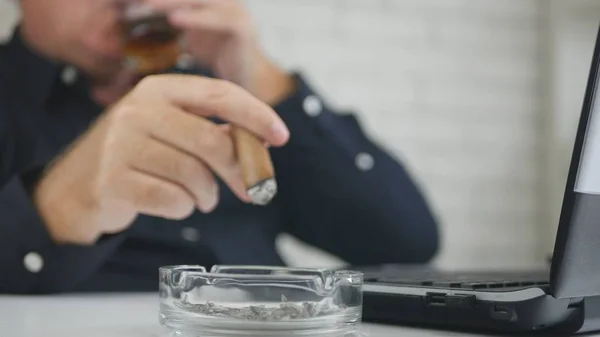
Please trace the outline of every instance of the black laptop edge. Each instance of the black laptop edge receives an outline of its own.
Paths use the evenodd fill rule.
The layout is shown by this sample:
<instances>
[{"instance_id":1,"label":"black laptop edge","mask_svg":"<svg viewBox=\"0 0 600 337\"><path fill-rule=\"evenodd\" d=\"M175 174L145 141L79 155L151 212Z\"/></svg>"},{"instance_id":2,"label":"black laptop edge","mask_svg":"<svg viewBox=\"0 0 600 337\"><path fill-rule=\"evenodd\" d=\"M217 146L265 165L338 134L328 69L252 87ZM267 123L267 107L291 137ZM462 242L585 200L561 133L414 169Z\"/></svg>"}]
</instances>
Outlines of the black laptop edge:
<instances>
[{"instance_id":1,"label":"black laptop edge","mask_svg":"<svg viewBox=\"0 0 600 337\"><path fill-rule=\"evenodd\" d=\"M600 280L600 195L588 194L575 191L590 118L600 118L600 111L592 117L600 68L600 29L599 25L586 91L572 155L561 211L548 283L524 287L474 290L426 286L406 286L365 279L363 321L370 322L431 327L455 330L480 331L488 333L539 333L543 335L569 335L573 333L600 330ZM403 271L399 266L398 273Z\"/></svg>"}]
</instances>

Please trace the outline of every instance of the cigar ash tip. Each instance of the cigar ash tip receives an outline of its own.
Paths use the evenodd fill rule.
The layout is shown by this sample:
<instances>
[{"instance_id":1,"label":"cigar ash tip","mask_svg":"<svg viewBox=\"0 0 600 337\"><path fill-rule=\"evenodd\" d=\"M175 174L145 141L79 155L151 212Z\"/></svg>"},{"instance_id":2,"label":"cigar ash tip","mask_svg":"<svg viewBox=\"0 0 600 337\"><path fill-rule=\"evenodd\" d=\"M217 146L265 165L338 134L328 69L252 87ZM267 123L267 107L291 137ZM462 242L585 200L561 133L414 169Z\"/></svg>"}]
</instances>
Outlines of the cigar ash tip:
<instances>
[{"instance_id":1,"label":"cigar ash tip","mask_svg":"<svg viewBox=\"0 0 600 337\"><path fill-rule=\"evenodd\" d=\"M264 206L270 203L277 193L277 184L275 178L268 178L250 187L247 191L252 203L256 205Z\"/></svg>"}]
</instances>

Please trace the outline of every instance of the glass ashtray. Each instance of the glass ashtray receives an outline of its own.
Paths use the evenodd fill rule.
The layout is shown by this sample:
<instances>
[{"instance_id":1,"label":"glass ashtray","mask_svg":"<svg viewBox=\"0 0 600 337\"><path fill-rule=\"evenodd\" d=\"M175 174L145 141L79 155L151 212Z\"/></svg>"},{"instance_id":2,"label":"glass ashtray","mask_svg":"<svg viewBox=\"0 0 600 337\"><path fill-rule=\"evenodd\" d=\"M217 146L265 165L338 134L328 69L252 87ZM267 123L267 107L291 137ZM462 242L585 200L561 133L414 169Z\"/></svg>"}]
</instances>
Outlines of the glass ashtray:
<instances>
[{"instance_id":1,"label":"glass ashtray","mask_svg":"<svg viewBox=\"0 0 600 337\"><path fill-rule=\"evenodd\" d=\"M325 269L314 269L267 267L214 266L209 272L203 266L168 266L159 269L160 324L178 335L191 336L342 336L355 334L362 318L362 296L363 274L355 271L336 271Z\"/></svg>"}]
</instances>

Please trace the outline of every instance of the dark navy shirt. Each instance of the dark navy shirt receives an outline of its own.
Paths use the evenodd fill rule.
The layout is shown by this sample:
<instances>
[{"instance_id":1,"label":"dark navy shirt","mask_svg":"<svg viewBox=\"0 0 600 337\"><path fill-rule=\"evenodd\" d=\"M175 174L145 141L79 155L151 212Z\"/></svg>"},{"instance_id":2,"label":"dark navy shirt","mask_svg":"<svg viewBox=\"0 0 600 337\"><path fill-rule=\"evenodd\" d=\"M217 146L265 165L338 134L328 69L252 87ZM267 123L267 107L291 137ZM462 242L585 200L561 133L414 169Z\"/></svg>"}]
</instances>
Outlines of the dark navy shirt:
<instances>
[{"instance_id":1,"label":"dark navy shirt","mask_svg":"<svg viewBox=\"0 0 600 337\"><path fill-rule=\"evenodd\" d=\"M425 262L433 257L438 247L438 235L435 220L421 193L400 163L367 137L354 116L332 110L299 74L295 75L297 87L295 92L274 108L287 124L291 133L290 142L284 147L271 150L280 192L270 205L264 207L242 204L222 183L220 204L212 214L197 213L185 220L177 222L142 215L124 233L102 237L94 246L60 245L53 243L29 196L44 167L89 127L104 109L90 100L86 79L70 66L50 62L26 47L16 30L13 38L0 48L0 293L40 293L78 291L144 291L157 289L157 271L160 266L178 264L206 265L229 264L283 265L274 243L279 234L288 233L356 265Z\"/></svg>"}]
</instances>

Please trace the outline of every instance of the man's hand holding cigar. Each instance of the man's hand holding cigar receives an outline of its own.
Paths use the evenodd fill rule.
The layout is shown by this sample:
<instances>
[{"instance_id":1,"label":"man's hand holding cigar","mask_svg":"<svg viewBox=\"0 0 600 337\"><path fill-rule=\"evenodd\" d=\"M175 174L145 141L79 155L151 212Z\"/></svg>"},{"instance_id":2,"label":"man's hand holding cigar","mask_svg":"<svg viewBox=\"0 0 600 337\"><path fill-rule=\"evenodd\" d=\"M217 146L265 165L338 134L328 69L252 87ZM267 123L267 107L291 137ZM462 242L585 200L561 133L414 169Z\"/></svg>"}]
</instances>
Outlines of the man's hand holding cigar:
<instances>
[{"instance_id":1,"label":"man's hand holding cigar","mask_svg":"<svg viewBox=\"0 0 600 337\"><path fill-rule=\"evenodd\" d=\"M141 214L171 219L185 219L197 209L205 213L211 212L219 202L219 190L214 175L222 179L241 201L259 203L252 194L252 185L267 179L274 183L266 146L280 146L286 143L289 133L284 123L270 107L292 90L291 78L268 61L257 46L249 19L240 4L233 0L149 0L148 4L156 11L166 13L171 24L183 32L187 48L197 63L212 69L221 80L189 75L157 75L146 77L105 113L84 136L51 167L39 185L35 194L36 204L55 241L66 243L93 243L103 234L117 233L125 229ZM229 123L221 126L209 121L210 116Z\"/></svg>"},{"instance_id":2,"label":"man's hand holding cigar","mask_svg":"<svg viewBox=\"0 0 600 337\"><path fill-rule=\"evenodd\" d=\"M49 170L38 186L35 196L36 203L53 237L57 242L74 243L93 243L100 235L120 232L133 222L139 213L171 219L187 218L196 208L205 213L212 211L218 203L218 188L213 173L219 176L241 200L248 201L241 169L235 155L234 144L228 125L216 125L205 117L215 116L232 124L242 126L272 146L281 146L287 142L289 135L286 126L270 107L242 89L228 82L187 75L162 75L146 77L125 97L106 112Z\"/></svg>"}]
</instances>

